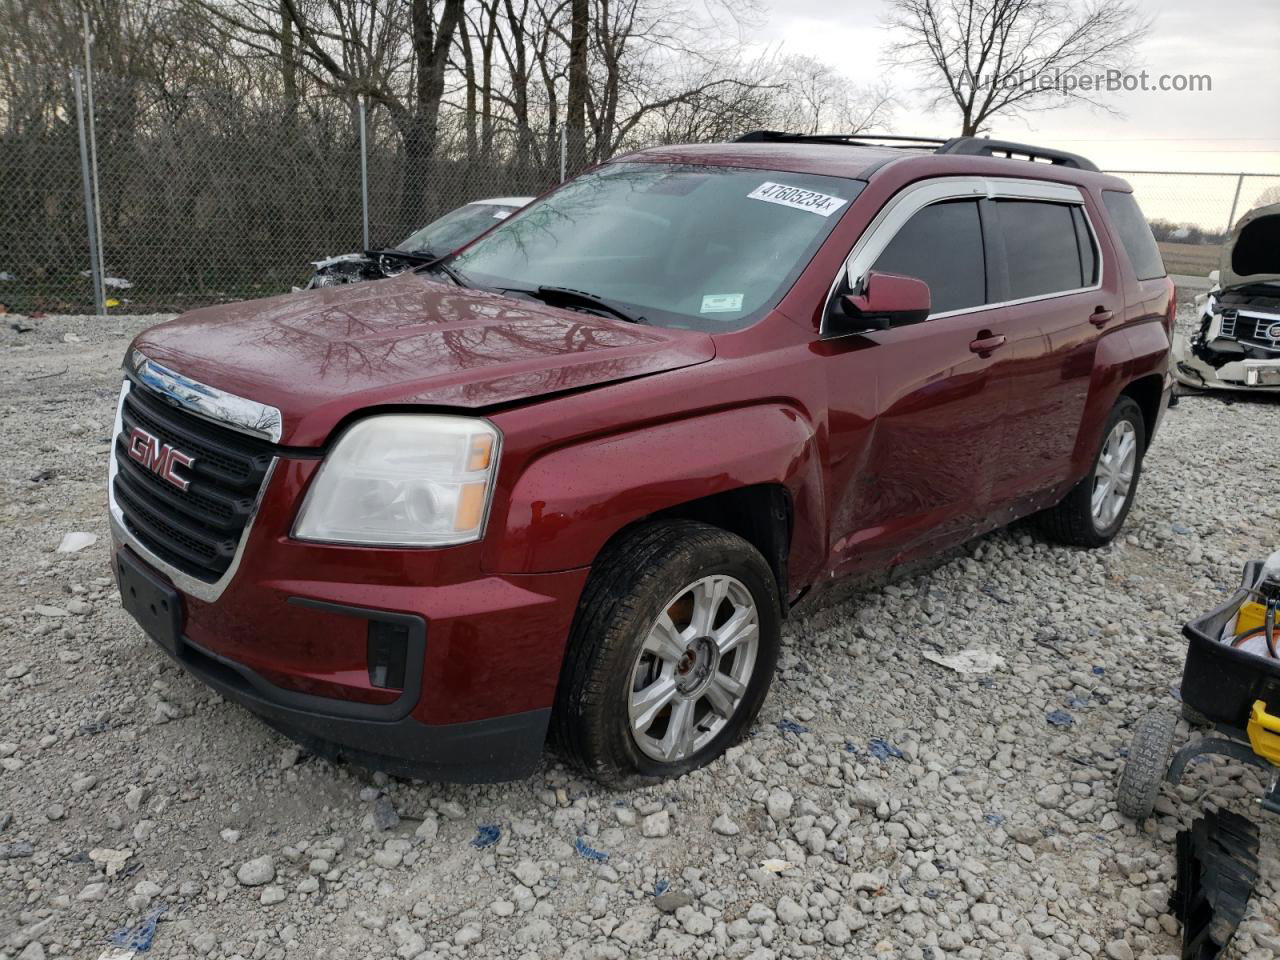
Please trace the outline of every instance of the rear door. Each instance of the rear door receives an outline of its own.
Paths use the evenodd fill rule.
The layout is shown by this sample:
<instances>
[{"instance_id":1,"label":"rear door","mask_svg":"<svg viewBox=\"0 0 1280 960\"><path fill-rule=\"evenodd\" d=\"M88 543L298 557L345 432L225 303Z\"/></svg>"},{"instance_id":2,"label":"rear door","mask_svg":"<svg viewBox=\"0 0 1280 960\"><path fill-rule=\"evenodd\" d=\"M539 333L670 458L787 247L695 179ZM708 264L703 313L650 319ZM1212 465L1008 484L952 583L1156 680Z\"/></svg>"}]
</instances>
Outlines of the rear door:
<instances>
[{"instance_id":1,"label":"rear door","mask_svg":"<svg viewBox=\"0 0 1280 960\"><path fill-rule=\"evenodd\" d=\"M1043 197L1024 184L1009 186L993 181L992 198L988 201L998 254L1003 321L1009 340L1009 359L1002 369L1008 396L999 457L993 467L993 499L1013 517L1047 505L1071 478L1072 460L1086 407L1099 335L1109 327L1121 327L1125 304L1116 272L1102 270L1098 236L1082 192L1062 184L1046 184Z\"/></svg>"}]
</instances>

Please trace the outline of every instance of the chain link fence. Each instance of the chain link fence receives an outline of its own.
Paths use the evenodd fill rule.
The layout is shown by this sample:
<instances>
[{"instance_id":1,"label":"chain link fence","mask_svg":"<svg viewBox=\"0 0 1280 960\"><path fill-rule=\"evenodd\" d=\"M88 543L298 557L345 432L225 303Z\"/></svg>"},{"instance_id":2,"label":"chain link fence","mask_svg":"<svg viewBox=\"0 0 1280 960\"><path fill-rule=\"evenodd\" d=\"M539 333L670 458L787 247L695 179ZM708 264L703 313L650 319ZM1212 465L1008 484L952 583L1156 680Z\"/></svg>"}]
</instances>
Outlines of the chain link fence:
<instances>
[{"instance_id":1,"label":"chain link fence","mask_svg":"<svg viewBox=\"0 0 1280 960\"><path fill-rule=\"evenodd\" d=\"M560 181L563 170L557 131L522 139L495 133L477 150L464 148L459 130L442 127L431 156L407 156L399 133L377 112L367 122L358 104L332 101L283 113L278 102L258 101L251 89L239 95L194 87L169 96L98 73L94 78L92 115L85 111L83 156L72 79L62 102L69 106L36 124L0 116L0 302L15 312L91 312L95 305L84 171L96 193L106 308L118 312L176 311L207 304L277 294L307 282L313 260L362 249L367 221L369 247L394 246L409 233L463 203L492 196L537 195ZM1218 247L1231 222L1263 199L1280 200L1280 175L1121 172L1134 186L1160 240L1170 272L1203 275L1217 265ZM91 162L96 144L96 184Z\"/></svg>"}]
</instances>

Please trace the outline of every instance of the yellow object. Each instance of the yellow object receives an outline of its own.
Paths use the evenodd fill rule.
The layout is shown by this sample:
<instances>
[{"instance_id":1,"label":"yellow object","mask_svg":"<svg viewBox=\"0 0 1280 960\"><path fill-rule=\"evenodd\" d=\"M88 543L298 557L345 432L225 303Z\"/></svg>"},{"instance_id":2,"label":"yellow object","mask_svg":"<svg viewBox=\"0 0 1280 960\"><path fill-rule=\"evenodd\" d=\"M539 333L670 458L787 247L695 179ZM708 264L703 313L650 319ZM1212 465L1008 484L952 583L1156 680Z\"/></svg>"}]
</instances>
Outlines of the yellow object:
<instances>
[{"instance_id":1,"label":"yellow object","mask_svg":"<svg viewBox=\"0 0 1280 960\"><path fill-rule=\"evenodd\" d=\"M120 306L120 301L115 298L107 298L104 302L104 306L111 308Z\"/></svg>"},{"instance_id":2,"label":"yellow object","mask_svg":"<svg viewBox=\"0 0 1280 960\"><path fill-rule=\"evenodd\" d=\"M1264 624L1266 607L1260 603L1251 601L1243 604L1239 609L1234 630L1237 636L1262 627Z\"/></svg>"},{"instance_id":3,"label":"yellow object","mask_svg":"<svg viewBox=\"0 0 1280 960\"><path fill-rule=\"evenodd\" d=\"M459 531L477 529L480 525L482 519L485 500L486 483L471 483L461 486L455 517L455 529Z\"/></svg>"},{"instance_id":4,"label":"yellow object","mask_svg":"<svg viewBox=\"0 0 1280 960\"><path fill-rule=\"evenodd\" d=\"M1250 743L1255 753L1272 764L1280 765L1280 718L1268 713L1264 702L1260 700L1254 702L1247 726L1247 731Z\"/></svg>"}]
</instances>

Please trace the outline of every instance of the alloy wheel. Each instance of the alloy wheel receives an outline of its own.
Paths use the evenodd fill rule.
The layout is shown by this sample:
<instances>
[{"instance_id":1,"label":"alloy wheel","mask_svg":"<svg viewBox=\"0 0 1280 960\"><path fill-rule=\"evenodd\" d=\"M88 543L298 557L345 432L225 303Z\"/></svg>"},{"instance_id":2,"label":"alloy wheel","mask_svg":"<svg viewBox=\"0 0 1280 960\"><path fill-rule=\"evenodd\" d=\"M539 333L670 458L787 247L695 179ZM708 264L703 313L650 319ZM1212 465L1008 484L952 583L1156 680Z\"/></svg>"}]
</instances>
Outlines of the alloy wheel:
<instances>
[{"instance_id":1,"label":"alloy wheel","mask_svg":"<svg viewBox=\"0 0 1280 960\"><path fill-rule=\"evenodd\" d=\"M640 751L654 760L671 763L687 759L714 739L743 704L755 668L759 644L759 617L754 597L742 582L728 575L713 575L694 581L671 598L649 630L631 674L629 713L632 735Z\"/></svg>"},{"instance_id":2,"label":"alloy wheel","mask_svg":"<svg viewBox=\"0 0 1280 960\"><path fill-rule=\"evenodd\" d=\"M1132 484L1137 463L1138 444L1136 431L1132 423L1124 418L1116 422L1104 444L1095 469L1091 507L1095 529L1102 531L1111 527L1127 501Z\"/></svg>"}]
</instances>

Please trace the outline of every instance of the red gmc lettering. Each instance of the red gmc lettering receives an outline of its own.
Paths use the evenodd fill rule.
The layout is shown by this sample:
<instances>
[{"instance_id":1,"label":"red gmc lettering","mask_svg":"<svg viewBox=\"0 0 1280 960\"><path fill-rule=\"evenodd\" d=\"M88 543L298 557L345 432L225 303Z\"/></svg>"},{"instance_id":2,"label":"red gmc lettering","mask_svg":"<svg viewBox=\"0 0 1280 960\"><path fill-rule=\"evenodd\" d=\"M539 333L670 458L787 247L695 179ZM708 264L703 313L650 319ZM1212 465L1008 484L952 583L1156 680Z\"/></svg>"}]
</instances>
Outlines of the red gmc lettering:
<instances>
[{"instance_id":1,"label":"red gmc lettering","mask_svg":"<svg viewBox=\"0 0 1280 960\"><path fill-rule=\"evenodd\" d=\"M130 430L128 452L130 458L184 492L189 488L189 481L176 472L176 466L190 467L194 462L194 458L177 450L168 444L162 444L159 438L138 427L134 427Z\"/></svg>"}]
</instances>

